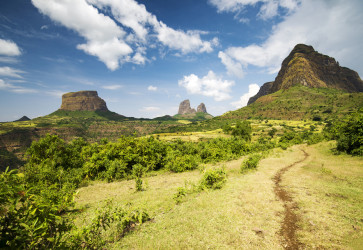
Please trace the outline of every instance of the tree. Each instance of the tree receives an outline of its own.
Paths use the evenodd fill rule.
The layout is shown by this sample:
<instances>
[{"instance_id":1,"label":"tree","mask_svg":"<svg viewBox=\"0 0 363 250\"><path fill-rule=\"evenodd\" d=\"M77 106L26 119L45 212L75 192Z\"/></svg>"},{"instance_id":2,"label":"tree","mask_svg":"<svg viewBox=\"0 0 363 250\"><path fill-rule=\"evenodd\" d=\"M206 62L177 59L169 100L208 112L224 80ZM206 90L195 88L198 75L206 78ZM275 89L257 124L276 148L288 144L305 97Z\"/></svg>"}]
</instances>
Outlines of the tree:
<instances>
[{"instance_id":1,"label":"tree","mask_svg":"<svg viewBox=\"0 0 363 250\"><path fill-rule=\"evenodd\" d=\"M252 128L250 122L246 121L239 121L235 124L237 125L233 128L232 129L232 136L239 137L244 140L247 141L251 141L252 136Z\"/></svg>"},{"instance_id":2,"label":"tree","mask_svg":"<svg viewBox=\"0 0 363 250\"><path fill-rule=\"evenodd\" d=\"M337 140L337 150L345 152L349 154L363 156L363 113L361 110L360 112L352 114L346 117L341 124L338 125L338 132L336 140Z\"/></svg>"}]
</instances>

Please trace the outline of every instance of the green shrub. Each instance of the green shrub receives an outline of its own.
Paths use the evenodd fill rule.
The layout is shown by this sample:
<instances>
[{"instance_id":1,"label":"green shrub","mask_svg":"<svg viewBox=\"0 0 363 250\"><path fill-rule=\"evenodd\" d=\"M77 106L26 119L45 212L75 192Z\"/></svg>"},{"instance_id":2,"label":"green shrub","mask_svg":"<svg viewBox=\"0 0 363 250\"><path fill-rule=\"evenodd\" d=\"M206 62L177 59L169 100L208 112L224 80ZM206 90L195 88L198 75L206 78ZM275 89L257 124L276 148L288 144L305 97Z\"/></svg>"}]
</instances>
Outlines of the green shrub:
<instances>
[{"instance_id":1,"label":"green shrub","mask_svg":"<svg viewBox=\"0 0 363 250\"><path fill-rule=\"evenodd\" d=\"M262 159L262 156L259 154L254 154L250 156L244 161L243 162L241 166L241 172L244 172L245 170L256 169L260 160Z\"/></svg>"},{"instance_id":2,"label":"green shrub","mask_svg":"<svg viewBox=\"0 0 363 250\"><path fill-rule=\"evenodd\" d=\"M141 178L142 178L144 171L145 171L143 166L140 164L135 164L133 167L133 172L132 170L133 175L135 178L135 185L136 191L142 191L143 189L143 182Z\"/></svg>"},{"instance_id":3,"label":"green shrub","mask_svg":"<svg viewBox=\"0 0 363 250\"><path fill-rule=\"evenodd\" d=\"M108 200L104 206L96 211L96 215L92 220L90 224L74 232L73 233L68 240L67 248L76 249L82 248L89 249L102 249L107 242L113 242L118 240L121 238L134 227L138 224L141 224L149 220L149 215L144 209L132 207L131 205L123 207L115 205L112 201ZM108 232L108 237L106 236L106 232Z\"/></svg>"},{"instance_id":4,"label":"green shrub","mask_svg":"<svg viewBox=\"0 0 363 250\"><path fill-rule=\"evenodd\" d=\"M205 171L202 178L200 182L200 189L218 189L222 188L225 183L227 179L226 172L224 168L218 168L214 169L209 169Z\"/></svg>"},{"instance_id":5,"label":"green shrub","mask_svg":"<svg viewBox=\"0 0 363 250\"><path fill-rule=\"evenodd\" d=\"M174 155L170 156L169 157L169 161L166 165L166 168L171 171L174 172L184 172L189 170L193 170L197 168L198 166L198 164L197 157L192 155L181 155L183 156L175 155L177 156Z\"/></svg>"},{"instance_id":6,"label":"green shrub","mask_svg":"<svg viewBox=\"0 0 363 250\"><path fill-rule=\"evenodd\" d=\"M65 233L71 229L72 223L65 217L61 215L63 211L73 204L73 193L55 200L48 199L43 195L40 195L36 190L28 186L22 173L18 173L14 170L0 174L0 242L0 248L21 249L51 249L57 247L65 247L62 244ZM45 195L48 190L47 186L42 186ZM64 204L67 204L65 208Z\"/></svg>"},{"instance_id":7,"label":"green shrub","mask_svg":"<svg viewBox=\"0 0 363 250\"><path fill-rule=\"evenodd\" d=\"M348 154L357 155L363 156L363 113L362 111L352 114L346 117L341 124L338 125L338 131L336 141L337 139L337 150L348 153Z\"/></svg>"},{"instance_id":8,"label":"green shrub","mask_svg":"<svg viewBox=\"0 0 363 250\"><path fill-rule=\"evenodd\" d=\"M186 196L187 192L186 188L182 187L178 187L177 192L174 196L173 198L178 205L181 201L182 201L185 196Z\"/></svg>"}]
</instances>

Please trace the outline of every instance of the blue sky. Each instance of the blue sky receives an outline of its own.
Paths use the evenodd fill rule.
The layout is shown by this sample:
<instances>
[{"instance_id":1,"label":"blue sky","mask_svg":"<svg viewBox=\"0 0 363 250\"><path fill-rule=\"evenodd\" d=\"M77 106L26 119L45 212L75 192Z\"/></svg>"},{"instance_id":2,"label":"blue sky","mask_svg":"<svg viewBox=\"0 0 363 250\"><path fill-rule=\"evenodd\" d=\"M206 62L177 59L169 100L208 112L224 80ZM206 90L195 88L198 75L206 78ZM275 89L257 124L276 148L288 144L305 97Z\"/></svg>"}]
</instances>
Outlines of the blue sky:
<instances>
[{"instance_id":1,"label":"blue sky","mask_svg":"<svg viewBox=\"0 0 363 250\"><path fill-rule=\"evenodd\" d=\"M126 116L151 118L167 114L176 115L180 101L189 98L194 109L203 101L209 113L219 115L246 105L248 98L256 93L262 84L275 78L282 61L298 42L311 45L320 52L336 58L340 64L363 74L363 14L363 2L357 0L166 0L2 0L0 6L0 121L11 121L26 115L31 118L49 114L60 107L62 93L84 90L97 90L100 97L105 100L110 110Z\"/></svg>"}]
</instances>

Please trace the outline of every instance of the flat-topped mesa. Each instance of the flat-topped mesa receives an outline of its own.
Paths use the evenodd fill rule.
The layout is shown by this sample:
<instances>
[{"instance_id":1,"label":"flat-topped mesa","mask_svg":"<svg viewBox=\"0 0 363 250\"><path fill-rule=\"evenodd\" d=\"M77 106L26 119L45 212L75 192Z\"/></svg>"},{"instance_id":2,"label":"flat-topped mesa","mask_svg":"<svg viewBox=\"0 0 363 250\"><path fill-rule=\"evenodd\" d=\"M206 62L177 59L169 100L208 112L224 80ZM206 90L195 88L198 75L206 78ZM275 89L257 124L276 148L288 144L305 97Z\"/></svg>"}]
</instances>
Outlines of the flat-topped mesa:
<instances>
[{"instance_id":1,"label":"flat-topped mesa","mask_svg":"<svg viewBox=\"0 0 363 250\"><path fill-rule=\"evenodd\" d=\"M97 91L81 91L77 92L73 92L67 93L62 96L62 104L60 110L75 111L108 111L108 109L104 100L99 97Z\"/></svg>"},{"instance_id":2,"label":"flat-topped mesa","mask_svg":"<svg viewBox=\"0 0 363 250\"><path fill-rule=\"evenodd\" d=\"M187 114L191 114L196 113L196 110L191 108L190 103L190 102L187 98L187 100L182 101L179 106L178 114L182 115Z\"/></svg>"}]
</instances>

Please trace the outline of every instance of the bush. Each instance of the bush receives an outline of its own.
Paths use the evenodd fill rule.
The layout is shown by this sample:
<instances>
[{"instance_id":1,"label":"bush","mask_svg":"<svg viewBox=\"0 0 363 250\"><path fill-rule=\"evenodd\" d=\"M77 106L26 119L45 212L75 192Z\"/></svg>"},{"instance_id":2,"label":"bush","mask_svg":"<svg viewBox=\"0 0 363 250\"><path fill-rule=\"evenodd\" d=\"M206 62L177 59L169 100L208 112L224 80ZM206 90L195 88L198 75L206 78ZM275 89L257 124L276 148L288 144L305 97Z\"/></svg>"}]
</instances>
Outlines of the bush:
<instances>
[{"instance_id":1,"label":"bush","mask_svg":"<svg viewBox=\"0 0 363 250\"><path fill-rule=\"evenodd\" d=\"M0 248L21 249L51 249L57 247L62 247L62 240L66 232L70 230L72 226L71 222L60 214L68 207L64 207L64 203L69 206L73 204L73 194L70 196L63 196L62 199L52 200L47 199L28 186L22 173L17 173L14 169L10 172L6 171L0 174L0 233ZM43 194L47 192L47 187L43 186Z\"/></svg>"},{"instance_id":2,"label":"bush","mask_svg":"<svg viewBox=\"0 0 363 250\"><path fill-rule=\"evenodd\" d=\"M260 160L262 159L262 156L259 154L254 154L250 156L242 163L241 168L241 172L245 172L243 171L251 169L256 169Z\"/></svg>"},{"instance_id":3,"label":"bush","mask_svg":"<svg viewBox=\"0 0 363 250\"><path fill-rule=\"evenodd\" d=\"M173 172L184 172L189 170L193 170L197 168L198 166L198 162L196 156L190 155L181 155L183 156L176 155L178 156L171 155L173 156L169 156L170 161L166 164L166 168L169 170Z\"/></svg>"},{"instance_id":4,"label":"bush","mask_svg":"<svg viewBox=\"0 0 363 250\"><path fill-rule=\"evenodd\" d=\"M348 154L357 155L363 156L363 112L360 111L359 113L352 114L346 117L341 124L338 125L338 131L336 141L337 139L337 150L348 153Z\"/></svg>"},{"instance_id":5,"label":"bush","mask_svg":"<svg viewBox=\"0 0 363 250\"><path fill-rule=\"evenodd\" d=\"M106 201L106 204L100 209L96 210L96 216L92 219L91 224L82 228L71 235L66 248L75 249L83 248L88 249L102 249L107 242L113 242L121 238L134 227L138 224L141 224L149 220L149 214L143 209L139 208L135 208L130 205L124 207L116 206L110 201ZM107 231L112 231L107 233L109 237L105 236ZM114 230L111 229L112 226Z\"/></svg>"},{"instance_id":6,"label":"bush","mask_svg":"<svg viewBox=\"0 0 363 250\"><path fill-rule=\"evenodd\" d=\"M236 137L238 137L246 141L251 141L252 129L250 122L246 121L241 121L243 122L238 121L236 124L235 128L232 128L232 130L231 134Z\"/></svg>"},{"instance_id":7,"label":"bush","mask_svg":"<svg viewBox=\"0 0 363 250\"><path fill-rule=\"evenodd\" d=\"M143 182L141 178L142 178L144 172L144 168L141 164L137 164L133 166L133 175L135 178L135 185L136 191L142 191L143 189Z\"/></svg>"},{"instance_id":8,"label":"bush","mask_svg":"<svg viewBox=\"0 0 363 250\"><path fill-rule=\"evenodd\" d=\"M222 188L225 183L227 179L226 172L224 168L219 168L215 169L209 169L205 171L203 176L200 182L200 189L218 189Z\"/></svg>"}]
</instances>

